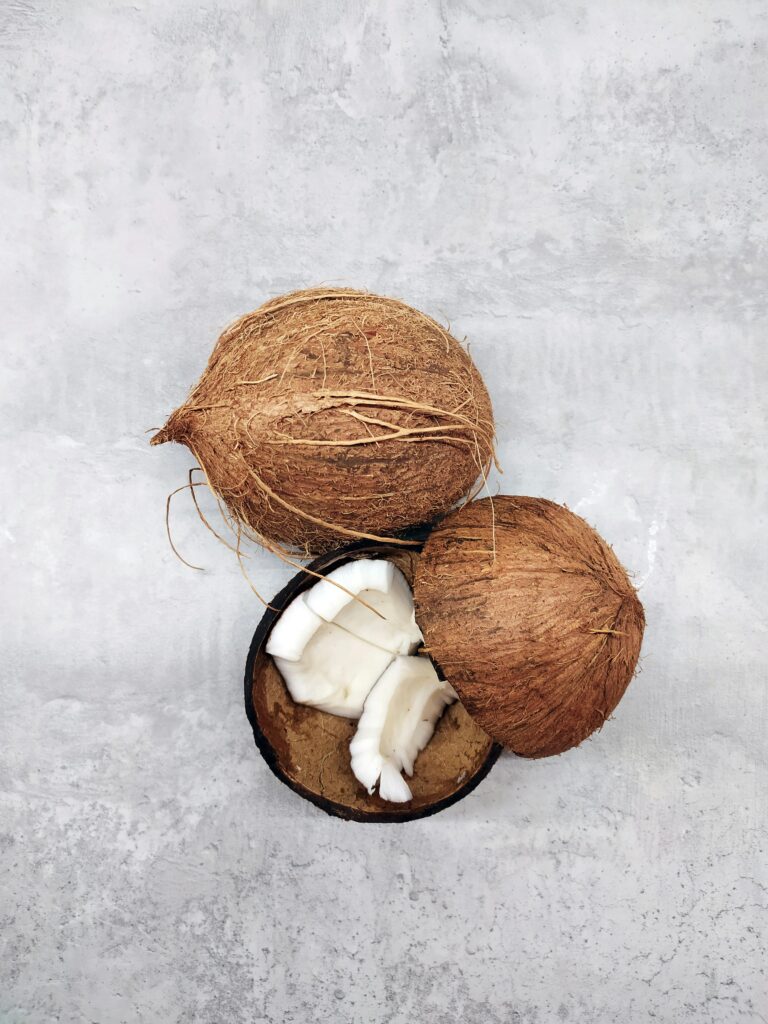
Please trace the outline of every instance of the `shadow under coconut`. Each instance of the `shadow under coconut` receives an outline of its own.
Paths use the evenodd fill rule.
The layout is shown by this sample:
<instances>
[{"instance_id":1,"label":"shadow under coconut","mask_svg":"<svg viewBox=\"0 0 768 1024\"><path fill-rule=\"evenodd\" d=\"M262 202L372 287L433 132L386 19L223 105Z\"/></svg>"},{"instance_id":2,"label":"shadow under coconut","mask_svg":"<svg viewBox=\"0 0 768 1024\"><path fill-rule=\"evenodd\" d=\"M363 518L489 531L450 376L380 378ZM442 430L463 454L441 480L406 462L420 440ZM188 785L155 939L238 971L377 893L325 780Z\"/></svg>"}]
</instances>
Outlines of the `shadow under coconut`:
<instances>
[{"instance_id":1,"label":"shadow under coconut","mask_svg":"<svg viewBox=\"0 0 768 1024\"><path fill-rule=\"evenodd\" d=\"M316 577L301 571L276 595L255 631L247 660L244 684L245 706L257 746L273 773L295 792L328 813L349 820L375 822L403 822L429 816L457 802L473 790L489 772L502 750L474 721L459 700L449 706L439 720L434 735L417 759L413 777L408 780L414 798L405 805L383 801L377 794L369 795L351 772L349 746L358 723L294 702L265 647L271 630L283 611L299 594L316 583ZM405 549L381 543L360 542L318 559L307 568L323 575L342 564L356 558L385 558L397 564L411 585L420 548ZM425 534L413 530L407 537L421 542Z\"/></svg>"}]
</instances>

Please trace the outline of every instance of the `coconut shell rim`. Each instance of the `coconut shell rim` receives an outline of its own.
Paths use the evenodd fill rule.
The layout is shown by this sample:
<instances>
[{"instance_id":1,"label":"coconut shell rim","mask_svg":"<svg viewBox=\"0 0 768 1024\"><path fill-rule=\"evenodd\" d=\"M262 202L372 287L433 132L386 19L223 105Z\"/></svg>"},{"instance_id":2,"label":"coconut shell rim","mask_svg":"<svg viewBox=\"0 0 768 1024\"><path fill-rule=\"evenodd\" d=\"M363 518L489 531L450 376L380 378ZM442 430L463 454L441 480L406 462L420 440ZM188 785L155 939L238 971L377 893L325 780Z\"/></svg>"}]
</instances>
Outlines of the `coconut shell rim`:
<instances>
[{"instance_id":1,"label":"coconut shell rim","mask_svg":"<svg viewBox=\"0 0 768 1024\"><path fill-rule=\"evenodd\" d=\"M505 749L491 736L491 745L488 753L478 769L452 793L416 811L393 812L381 811L362 812L312 792L287 775L281 767L276 752L259 725L252 694L255 662L264 645L273 625L288 604L299 592L297 584L309 585L309 577L302 571L291 578L271 600L256 628L249 647L244 676L244 696L245 712L252 729L255 745L273 775L291 790L329 815L344 820L362 823L403 823L429 817L458 802L471 793L487 776ZM386 544L359 541L320 556L308 564L307 569L325 574L344 560L366 550L379 551L386 548ZM419 552L432 527L421 526L397 535L401 539L405 539L418 542L410 550ZM393 545L393 550L403 550Z\"/></svg>"}]
</instances>

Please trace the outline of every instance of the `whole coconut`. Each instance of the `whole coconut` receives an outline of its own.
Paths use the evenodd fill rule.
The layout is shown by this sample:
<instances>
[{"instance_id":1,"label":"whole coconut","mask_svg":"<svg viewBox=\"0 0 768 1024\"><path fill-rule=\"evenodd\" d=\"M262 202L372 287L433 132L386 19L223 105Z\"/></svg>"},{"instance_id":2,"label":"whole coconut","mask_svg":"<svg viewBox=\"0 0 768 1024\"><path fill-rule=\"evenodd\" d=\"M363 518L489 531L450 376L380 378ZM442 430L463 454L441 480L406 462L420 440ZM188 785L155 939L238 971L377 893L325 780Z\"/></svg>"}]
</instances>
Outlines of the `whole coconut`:
<instances>
[{"instance_id":1,"label":"whole coconut","mask_svg":"<svg viewBox=\"0 0 768 1024\"><path fill-rule=\"evenodd\" d=\"M376 539L434 519L467 495L486 472L493 456L493 417L488 393L474 364L456 340L434 320L396 300L350 290L312 289L277 298L235 322L219 338L200 382L150 443L173 441L187 445L198 460L213 491L222 498L235 521L266 542L319 554L353 538Z\"/></svg>"},{"instance_id":2,"label":"whole coconut","mask_svg":"<svg viewBox=\"0 0 768 1024\"><path fill-rule=\"evenodd\" d=\"M429 536L416 570L414 589L418 619L429 652L455 688L469 713L495 740L521 756L540 757L560 753L580 743L603 724L616 707L635 671L644 629L644 612L634 589L612 550L586 522L564 507L540 498L502 496L473 502L450 514Z\"/></svg>"}]
</instances>

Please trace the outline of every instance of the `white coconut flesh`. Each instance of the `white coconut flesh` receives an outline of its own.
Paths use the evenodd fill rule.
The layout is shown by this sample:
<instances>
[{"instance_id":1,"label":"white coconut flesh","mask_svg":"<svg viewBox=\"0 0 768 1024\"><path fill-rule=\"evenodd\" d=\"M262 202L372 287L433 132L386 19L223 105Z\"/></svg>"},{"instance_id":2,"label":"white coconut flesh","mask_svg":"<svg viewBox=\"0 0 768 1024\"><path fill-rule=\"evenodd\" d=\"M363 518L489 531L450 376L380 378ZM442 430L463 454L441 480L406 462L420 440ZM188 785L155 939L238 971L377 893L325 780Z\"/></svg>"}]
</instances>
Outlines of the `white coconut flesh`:
<instances>
[{"instance_id":1,"label":"white coconut flesh","mask_svg":"<svg viewBox=\"0 0 768 1024\"><path fill-rule=\"evenodd\" d=\"M307 606L326 621L333 622L358 637L395 654L411 654L423 641L423 636L416 622L412 593L402 572L391 561L360 559L345 564L334 570L304 595Z\"/></svg>"},{"instance_id":2,"label":"white coconut flesh","mask_svg":"<svg viewBox=\"0 0 768 1024\"><path fill-rule=\"evenodd\" d=\"M291 655L284 657L279 654L280 647L271 638L267 648L283 678L291 696L295 701L341 716L357 719L360 715L367 695L377 679L394 658L393 653L374 646L333 624L326 622L307 609L299 597L280 618L290 626L293 619L312 615L315 627L298 653L298 636L289 637L286 647ZM300 622L305 627L309 624Z\"/></svg>"},{"instance_id":3,"label":"white coconut flesh","mask_svg":"<svg viewBox=\"0 0 768 1024\"><path fill-rule=\"evenodd\" d=\"M432 737L438 720L446 707L456 699L456 693L448 683L440 680L431 662L424 656L398 656L377 681L368 695L355 735L350 744L352 772L371 794L378 783L380 798L394 802L406 802L412 799L412 793L401 772L412 777L416 758Z\"/></svg>"},{"instance_id":4,"label":"white coconut flesh","mask_svg":"<svg viewBox=\"0 0 768 1024\"><path fill-rule=\"evenodd\" d=\"M358 559L340 566L298 597L283 612L271 631L266 650L272 657L294 701L360 722L350 745L352 772L371 794L378 787L379 796L386 801L408 802L413 795L401 772L412 775L416 758L431 738L441 713L457 696L449 684L440 680L429 658L413 655L424 639L415 619L413 596L404 576L394 564L385 560Z\"/></svg>"},{"instance_id":5,"label":"white coconut flesh","mask_svg":"<svg viewBox=\"0 0 768 1024\"><path fill-rule=\"evenodd\" d=\"M284 611L272 629L266 649L273 658L294 700L343 717L359 718L366 698L375 683L396 656L413 652L424 639L416 623L412 595L403 575L393 564L384 560L360 560L342 565L294 600Z\"/></svg>"}]
</instances>

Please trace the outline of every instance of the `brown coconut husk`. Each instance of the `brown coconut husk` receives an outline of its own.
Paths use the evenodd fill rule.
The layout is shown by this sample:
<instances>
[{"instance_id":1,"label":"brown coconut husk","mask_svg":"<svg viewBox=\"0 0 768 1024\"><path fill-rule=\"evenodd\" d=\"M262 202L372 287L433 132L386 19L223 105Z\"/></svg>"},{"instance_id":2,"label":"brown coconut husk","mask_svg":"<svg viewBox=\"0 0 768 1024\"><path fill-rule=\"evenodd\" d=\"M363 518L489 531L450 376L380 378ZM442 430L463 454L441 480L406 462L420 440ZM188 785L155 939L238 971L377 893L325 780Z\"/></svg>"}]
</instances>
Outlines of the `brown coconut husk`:
<instances>
[{"instance_id":1,"label":"brown coconut husk","mask_svg":"<svg viewBox=\"0 0 768 1024\"><path fill-rule=\"evenodd\" d=\"M644 628L644 611L634 589L613 551L585 521L564 507L540 498L499 496L470 503L447 517L429 536L417 567L414 588L418 620L425 637L427 649L458 693L469 713L495 740L517 754L530 758L557 754L577 745L604 723L617 706L636 669Z\"/></svg>"},{"instance_id":2,"label":"brown coconut husk","mask_svg":"<svg viewBox=\"0 0 768 1024\"><path fill-rule=\"evenodd\" d=\"M197 459L213 492L223 500L234 522L255 538L306 554L323 552L355 539L379 540L441 515L469 494L478 479L484 480L493 456L494 425L489 395L477 370L462 345L434 320L396 300L345 289L310 289L278 298L236 321L219 338L200 382L150 443L173 441L187 445Z\"/></svg>"}]
</instances>

